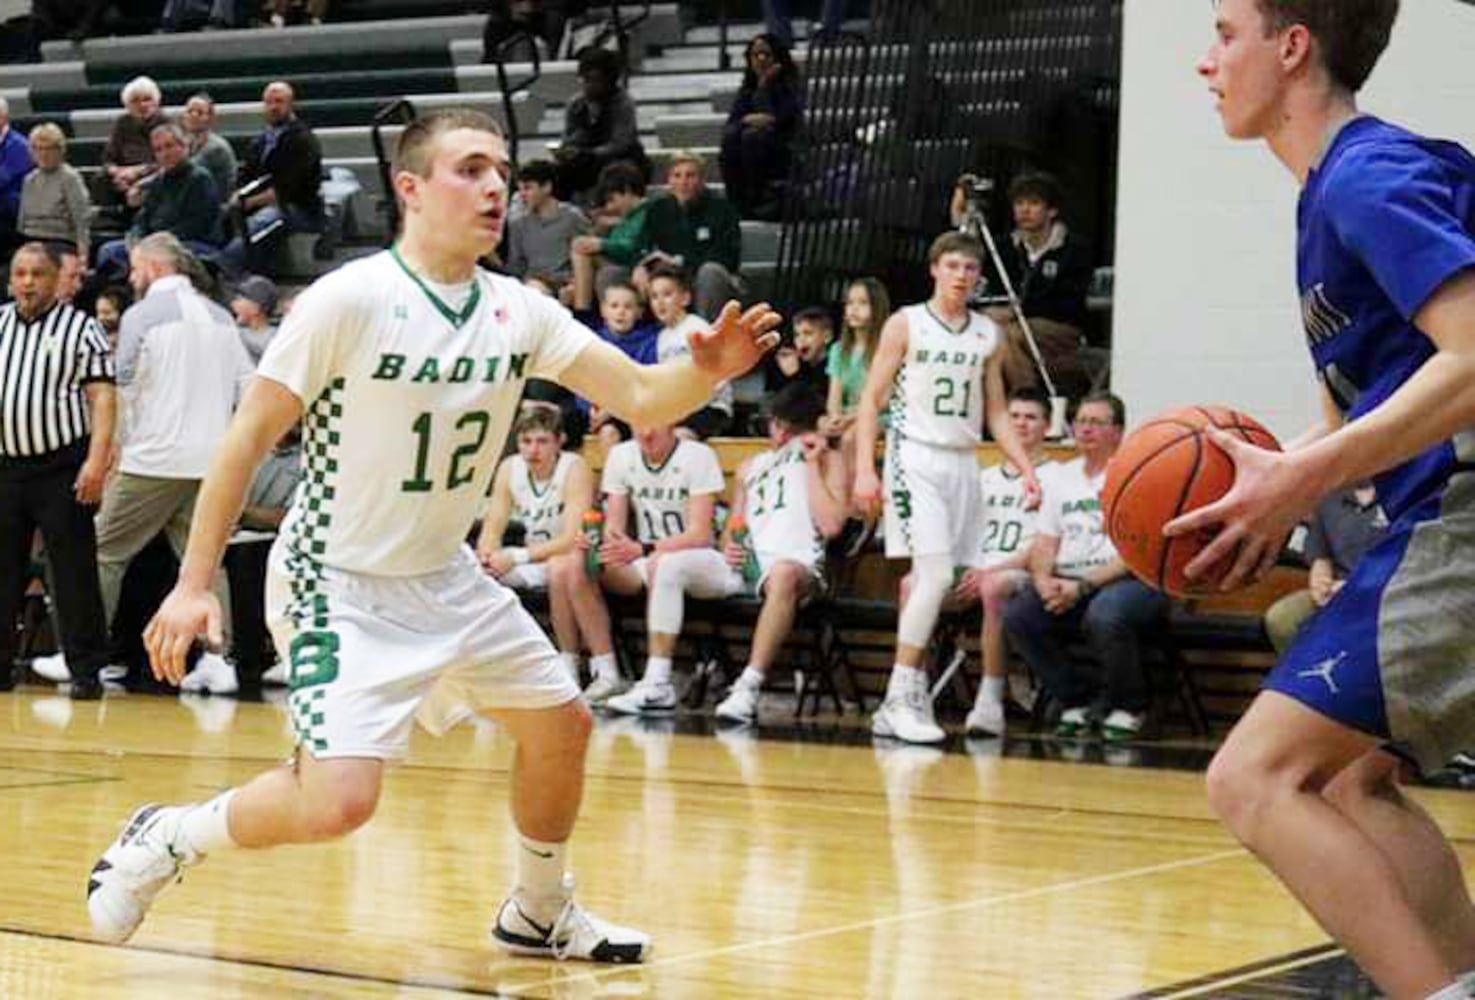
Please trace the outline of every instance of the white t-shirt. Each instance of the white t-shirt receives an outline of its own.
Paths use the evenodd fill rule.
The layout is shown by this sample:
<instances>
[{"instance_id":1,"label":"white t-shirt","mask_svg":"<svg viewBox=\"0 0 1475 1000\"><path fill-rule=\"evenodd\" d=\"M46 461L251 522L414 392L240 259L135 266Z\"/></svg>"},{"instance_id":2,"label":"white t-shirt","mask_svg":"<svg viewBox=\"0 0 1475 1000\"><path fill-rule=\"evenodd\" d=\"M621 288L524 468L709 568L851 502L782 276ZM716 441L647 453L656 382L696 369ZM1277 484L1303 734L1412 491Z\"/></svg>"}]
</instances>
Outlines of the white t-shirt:
<instances>
[{"instance_id":1,"label":"white t-shirt","mask_svg":"<svg viewBox=\"0 0 1475 1000\"><path fill-rule=\"evenodd\" d=\"M1105 529L1100 494L1105 484L1105 470L1094 477L1086 477L1084 457L1059 465L1044 485L1044 497L1037 526L1038 535L1058 537L1061 541L1054 568L1055 575L1075 579L1084 577L1089 570L1114 562L1118 554Z\"/></svg>"},{"instance_id":2,"label":"white t-shirt","mask_svg":"<svg viewBox=\"0 0 1475 1000\"><path fill-rule=\"evenodd\" d=\"M780 448L755 455L746 466L743 479L745 515L750 531L750 542L764 572L781 559L797 561L814 570L823 562L824 540L814 524L809 498L809 480L801 442L794 440Z\"/></svg>"},{"instance_id":3,"label":"white t-shirt","mask_svg":"<svg viewBox=\"0 0 1475 1000\"><path fill-rule=\"evenodd\" d=\"M926 303L903 308L908 324L908 341L905 359L897 375L890 406L890 433L904 439L943 448L972 449L980 443L985 408L983 399L985 366L1001 340L997 326L985 316L970 312L967 324L960 330L951 329L935 316Z\"/></svg>"},{"instance_id":4,"label":"white t-shirt","mask_svg":"<svg viewBox=\"0 0 1475 1000\"><path fill-rule=\"evenodd\" d=\"M616 445L608 454L602 476L602 490L605 494L629 496L639 540L643 543L652 543L681 534L686 530L687 501L694 495L719 494L724 491L724 480L719 460L711 448L699 442L680 440L664 463L658 466L649 465L640 451L638 441L630 440Z\"/></svg>"},{"instance_id":5,"label":"white t-shirt","mask_svg":"<svg viewBox=\"0 0 1475 1000\"><path fill-rule=\"evenodd\" d=\"M663 327L657 337L657 363L663 363L679 357L689 357L691 353L687 339L689 334L695 332L706 332L711 329L710 325L698 315L688 313L679 323L671 327ZM734 407L734 392L730 382L722 382L706 405L721 410L730 416Z\"/></svg>"},{"instance_id":6,"label":"white t-shirt","mask_svg":"<svg viewBox=\"0 0 1475 1000\"><path fill-rule=\"evenodd\" d=\"M562 533L565 510L564 492L570 470L583 462L581 456L568 452L560 452L552 475L547 481L539 482L534 479L526 462L520 454L509 456L509 484L512 503L510 519L524 525L526 546L550 541Z\"/></svg>"},{"instance_id":7,"label":"white t-shirt","mask_svg":"<svg viewBox=\"0 0 1475 1000\"><path fill-rule=\"evenodd\" d=\"M144 298L125 311L120 324L117 367L121 406L119 470L128 474L173 479L202 479L223 436L239 398L252 375L253 365L229 313L197 292L186 277L171 274L153 282Z\"/></svg>"},{"instance_id":8,"label":"white t-shirt","mask_svg":"<svg viewBox=\"0 0 1475 1000\"><path fill-rule=\"evenodd\" d=\"M257 373L284 385L304 402L305 479L281 531L293 556L348 571L393 576L420 574L443 568L461 546L487 492L528 377L555 380L596 337L562 306L514 280L480 270L451 297L437 297L389 251L349 263L318 280L302 294L263 357Z\"/></svg>"},{"instance_id":9,"label":"white t-shirt","mask_svg":"<svg viewBox=\"0 0 1475 1000\"><path fill-rule=\"evenodd\" d=\"M980 470L981 505L983 513L978 567L991 569L1029 547L1037 531L1040 509L1026 510L1022 475L1009 471L1000 463ZM1045 461L1034 467L1043 492L1048 478L1058 464L1052 461Z\"/></svg>"}]
</instances>

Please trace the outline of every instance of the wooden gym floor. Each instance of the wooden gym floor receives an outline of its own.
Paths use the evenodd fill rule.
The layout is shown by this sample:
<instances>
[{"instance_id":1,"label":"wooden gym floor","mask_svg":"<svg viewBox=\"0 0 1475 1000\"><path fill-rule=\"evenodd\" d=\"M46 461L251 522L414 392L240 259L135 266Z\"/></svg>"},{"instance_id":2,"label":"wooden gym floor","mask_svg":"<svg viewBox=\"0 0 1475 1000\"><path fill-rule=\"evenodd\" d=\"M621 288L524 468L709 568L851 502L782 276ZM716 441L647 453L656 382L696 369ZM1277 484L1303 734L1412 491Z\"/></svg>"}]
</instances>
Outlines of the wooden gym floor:
<instances>
[{"instance_id":1,"label":"wooden gym floor","mask_svg":"<svg viewBox=\"0 0 1475 1000\"><path fill-rule=\"evenodd\" d=\"M1039 744L958 741L945 752L872 746L854 721L810 730L816 740L675 732L684 725L601 720L590 752L588 789L573 856L583 902L598 913L648 929L657 939L652 963L636 969L510 959L487 944L486 926L508 882L507 740L491 728L462 728L440 742L417 733L410 763L390 773L380 814L362 831L338 845L216 855L163 897L129 947L90 943L83 891L87 870L133 808L147 800L198 800L279 760L292 746L279 705L132 695L76 705L33 688L0 698L0 998L33 998L520 997L802 998L1376 996L1320 931L1208 814L1201 787L1202 748L1187 748L1158 768L1142 767L1154 750L1039 754ZM1457 839L1465 863L1475 862L1475 796L1422 789L1418 795Z\"/></svg>"}]
</instances>

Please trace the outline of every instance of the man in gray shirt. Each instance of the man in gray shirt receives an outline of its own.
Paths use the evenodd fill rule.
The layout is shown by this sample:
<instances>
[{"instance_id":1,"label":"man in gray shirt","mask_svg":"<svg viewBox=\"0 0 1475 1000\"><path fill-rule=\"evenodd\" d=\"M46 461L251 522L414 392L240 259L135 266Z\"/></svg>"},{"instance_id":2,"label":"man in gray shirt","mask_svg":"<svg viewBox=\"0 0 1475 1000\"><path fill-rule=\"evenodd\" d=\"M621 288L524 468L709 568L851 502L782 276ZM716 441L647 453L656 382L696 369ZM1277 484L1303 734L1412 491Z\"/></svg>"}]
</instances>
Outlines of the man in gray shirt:
<instances>
[{"instance_id":1,"label":"man in gray shirt","mask_svg":"<svg viewBox=\"0 0 1475 1000\"><path fill-rule=\"evenodd\" d=\"M575 237L590 232L591 225L587 217L576 207L558 200L554 194L556 168L550 161L537 160L525 164L518 173L517 182L519 200L513 206L508 225L506 264L508 271L520 277L532 275L552 279L560 286L572 280L571 243Z\"/></svg>"}]
</instances>

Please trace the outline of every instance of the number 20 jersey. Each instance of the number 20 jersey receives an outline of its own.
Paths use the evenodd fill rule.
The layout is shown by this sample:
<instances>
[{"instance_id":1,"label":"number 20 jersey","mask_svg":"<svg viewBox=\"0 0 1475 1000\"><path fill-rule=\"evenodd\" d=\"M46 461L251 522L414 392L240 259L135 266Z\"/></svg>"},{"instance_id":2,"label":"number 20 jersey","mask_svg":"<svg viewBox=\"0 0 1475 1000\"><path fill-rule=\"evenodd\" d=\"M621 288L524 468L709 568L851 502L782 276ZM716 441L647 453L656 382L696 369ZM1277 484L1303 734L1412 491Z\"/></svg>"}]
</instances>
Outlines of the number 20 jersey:
<instances>
[{"instance_id":1,"label":"number 20 jersey","mask_svg":"<svg viewBox=\"0 0 1475 1000\"><path fill-rule=\"evenodd\" d=\"M595 337L555 301L523 287L519 282L478 269L458 302L446 303L389 250L348 264L318 280L302 294L260 363L257 374L285 386L303 402L304 478L281 530L281 541L298 560L359 573L392 576L420 575L445 567L461 547L490 484L527 378L556 379Z\"/></svg>"},{"instance_id":2,"label":"number 20 jersey","mask_svg":"<svg viewBox=\"0 0 1475 1000\"><path fill-rule=\"evenodd\" d=\"M924 303L903 308L909 329L905 361L898 373L890 409L890 432L905 440L950 449L972 449L980 443L984 409L983 400L984 374L989 358L999 345L1000 335L997 326L985 316L970 312L968 322L960 331L948 328Z\"/></svg>"}]
</instances>

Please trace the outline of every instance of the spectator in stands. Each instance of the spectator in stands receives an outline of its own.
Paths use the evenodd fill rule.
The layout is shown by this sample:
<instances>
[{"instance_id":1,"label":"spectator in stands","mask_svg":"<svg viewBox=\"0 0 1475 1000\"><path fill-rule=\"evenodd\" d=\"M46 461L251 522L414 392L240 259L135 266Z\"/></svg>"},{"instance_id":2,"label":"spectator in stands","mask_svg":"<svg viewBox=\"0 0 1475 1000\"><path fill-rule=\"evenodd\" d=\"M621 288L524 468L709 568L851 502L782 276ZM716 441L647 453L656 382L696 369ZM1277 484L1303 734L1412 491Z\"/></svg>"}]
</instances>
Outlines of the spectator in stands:
<instances>
[{"instance_id":1,"label":"spectator in stands","mask_svg":"<svg viewBox=\"0 0 1475 1000\"><path fill-rule=\"evenodd\" d=\"M829 379L827 373L827 357L833 335L833 320L828 310L821 307L808 307L795 314L792 321L792 338L782 343L765 363L764 379L766 391L771 395L792 384L799 383L807 386L824 401L829 395Z\"/></svg>"},{"instance_id":2,"label":"spectator in stands","mask_svg":"<svg viewBox=\"0 0 1475 1000\"><path fill-rule=\"evenodd\" d=\"M680 628L684 593L725 593L731 577L726 562L714 545L713 524L717 503L724 490L724 479L718 456L705 444L679 438L671 426L637 428L636 439L616 446L607 456L602 483L605 500L605 538L599 555L604 587L614 593L631 596L648 589L649 656L640 682L624 695L607 696L607 685L600 685L605 707L622 715L671 712L676 701L671 679L672 660ZM663 576L669 556L687 552L671 574ZM593 649L597 653L605 646L602 633ZM628 534L632 517L636 536Z\"/></svg>"},{"instance_id":3,"label":"spectator in stands","mask_svg":"<svg viewBox=\"0 0 1475 1000\"><path fill-rule=\"evenodd\" d=\"M33 241L19 248L10 262L10 287L15 300L0 309L0 414L6 414L5 433L0 434L0 626L0 690L11 689L18 631L13 627L30 572L32 536L39 527L48 555L63 654L78 666L70 689L73 699L97 699L102 693L99 671L108 663L110 648L97 571L93 511L102 494L110 463L115 413L114 368L102 332L84 315L55 299L57 262L47 247Z\"/></svg>"},{"instance_id":4,"label":"spectator in stands","mask_svg":"<svg viewBox=\"0 0 1475 1000\"><path fill-rule=\"evenodd\" d=\"M1028 561L1040 510L1028 508L1020 470L1006 459L980 471L980 491L983 522L977 559L964 573L943 606L951 611L983 605L980 641L982 676L975 702L966 719L965 730L969 736L996 737L1004 736L1007 663L1004 624L1005 605L1012 596L1031 584ZM1039 389L1027 387L1010 391L1008 417L1022 448L1027 452L1042 485L1058 466L1043 451L1051 413L1049 398ZM901 604L906 604L912 582L909 575L901 581Z\"/></svg>"},{"instance_id":5,"label":"spectator in stands","mask_svg":"<svg viewBox=\"0 0 1475 1000\"><path fill-rule=\"evenodd\" d=\"M155 171L151 141L152 130L167 120L161 110L162 94L157 84L149 76L138 76L129 81L120 92L125 113L116 118L103 152L103 166L118 199L135 208L142 200L141 184Z\"/></svg>"},{"instance_id":6,"label":"spectator in stands","mask_svg":"<svg viewBox=\"0 0 1475 1000\"><path fill-rule=\"evenodd\" d=\"M580 454L566 450L559 411L548 406L527 406L519 416L515 429L517 452L502 461L494 478L491 497L475 550L485 571L506 585L520 591L548 592L551 623L560 658L576 684L580 681L581 637L588 632L578 618L579 608L569 601L562 577L566 574L586 575L584 553L578 546L585 512L595 507L594 476ZM524 529L520 545L504 546L506 528L513 521Z\"/></svg>"},{"instance_id":7,"label":"spectator in stands","mask_svg":"<svg viewBox=\"0 0 1475 1000\"><path fill-rule=\"evenodd\" d=\"M741 257L741 232L739 215L729 201L707 190L704 180L705 162L693 153L682 151L673 156L667 179L671 197L654 199L646 212L643 244L651 248L635 275L637 287L641 287L652 263L678 264L693 276L697 313L712 321L728 300L743 298L744 288L739 272Z\"/></svg>"},{"instance_id":8,"label":"spectator in stands","mask_svg":"<svg viewBox=\"0 0 1475 1000\"><path fill-rule=\"evenodd\" d=\"M33 127L29 137L30 150L37 168L25 176L21 192L17 228L24 238L70 248L84 261L90 258L91 199L80 173L66 161L66 140L61 128L53 123L46 122Z\"/></svg>"},{"instance_id":9,"label":"spectator in stands","mask_svg":"<svg viewBox=\"0 0 1475 1000\"><path fill-rule=\"evenodd\" d=\"M305 12L309 24L315 26L322 25L325 21L331 0L271 0L271 9L270 22L273 27L284 28L295 9Z\"/></svg>"},{"instance_id":10,"label":"spectator in stands","mask_svg":"<svg viewBox=\"0 0 1475 1000\"><path fill-rule=\"evenodd\" d=\"M33 62L42 62L40 45L43 40L62 38L80 41L92 35L99 20L109 5L109 0L33 0L31 7L31 23L30 54Z\"/></svg>"},{"instance_id":11,"label":"spectator in stands","mask_svg":"<svg viewBox=\"0 0 1475 1000\"><path fill-rule=\"evenodd\" d=\"M294 90L287 82L275 80L264 88L262 102L266 128L254 141L238 175L239 204L246 216L247 233L232 240L220 256L223 270L235 276L248 269L256 273L274 274L273 257L277 244L292 232L316 232L322 228L322 204L319 192L322 169L321 147L312 129L296 114Z\"/></svg>"},{"instance_id":12,"label":"spectator in stands","mask_svg":"<svg viewBox=\"0 0 1475 1000\"><path fill-rule=\"evenodd\" d=\"M635 106L621 82L623 67L619 54L606 49L590 47L580 53L578 63L581 94L567 105L561 144L554 153L558 168L556 195L563 200L573 200L594 186L602 169L608 164L618 161L632 162L648 174L648 160L639 138Z\"/></svg>"},{"instance_id":13,"label":"spectator in stands","mask_svg":"<svg viewBox=\"0 0 1475 1000\"><path fill-rule=\"evenodd\" d=\"M191 160L207 170L215 183L219 198L224 202L233 196L238 165L235 153L229 142L215 131L215 105L212 97L205 92L193 94L186 102L181 118L188 140L188 152Z\"/></svg>"},{"instance_id":14,"label":"spectator in stands","mask_svg":"<svg viewBox=\"0 0 1475 1000\"><path fill-rule=\"evenodd\" d=\"M54 249L59 262L59 270L57 288L57 299L61 302L74 305L83 288L86 272L82 257L78 255L75 248L67 245L57 245Z\"/></svg>"},{"instance_id":15,"label":"spectator in stands","mask_svg":"<svg viewBox=\"0 0 1475 1000\"><path fill-rule=\"evenodd\" d=\"M880 337L880 331L891 312L889 293L883 284L875 278L862 278L851 282L844 299L840 339L829 347L826 365L829 387L825 419L820 428L831 437L843 434L853 425L868 371Z\"/></svg>"},{"instance_id":16,"label":"spectator in stands","mask_svg":"<svg viewBox=\"0 0 1475 1000\"><path fill-rule=\"evenodd\" d=\"M792 48L794 41L791 16L792 0L763 0L764 19L770 34L777 36L785 47ZM841 31L847 0L823 0L817 34L831 36Z\"/></svg>"},{"instance_id":17,"label":"spectator in stands","mask_svg":"<svg viewBox=\"0 0 1475 1000\"><path fill-rule=\"evenodd\" d=\"M1015 177L1008 190L1015 228L1009 241L999 249L1041 355L1060 393L1072 397L1084 391L1089 381L1078 355L1087 318L1086 299L1093 275L1092 252L1061 218L1063 194L1057 181L1049 174L1030 171ZM1004 377L1009 387L1042 384L1019 322L1009 307L995 308L989 314L1005 333ZM955 216L961 209L962 180L954 195Z\"/></svg>"},{"instance_id":18,"label":"spectator in stands","mask_svg":"<svg viewBox=\"0 0 1475 1000\"><path fill-rule=\"evenodd\" d=\"M0 250L7 262L11 252L19 243L18 219L24 181L35 165L27 139L11 126L8 101L0 96Z\"/></svg>"},{"instance_id":19,"label":"spectator in stands","mask_svg":"<svg viewBox=\"0 0 1475 1000\"><path fill-rule=\"evenodd\" d=\"M746 49L746 67L740 89L725 124L719 164L728 197L743 217L776 220L780 217L782 185L787 181L791 157L791 148L802 114L802 86L788 47L770 32L753 37Z\"/></svg>"},{"instance_id":20,"label":"spectator in stands","mask_svg":"<svg viewBox=\"0 0 1475 1000\"><path fill-rule=\"evenodd\" d=\"M842 464L817 429L825 398L804 382L793 382L770 399L768 437L771 448L743 461L733 481L732 514L745 520L749 533L746 547L735 542L730 518L723 547L733 593L747 589L762 598L762 608L753 630L748 663L716 710L717 718L746 725L757 723L761 688L790 631L800 606L823 591L823 562L827 540L838 536L845 519L846 498ZM697 584L703 577L699 572L688 577L679 570L692 555L679 552L663 559L656 578L658 587ZM750 556L756 561L756 579L744 570Z\"/></svg>"},{"instance_id":21,"label":"spectator in stands","mask_svg":"<svg viewBox=\"0 0 1475 1000\"><path fill-rule=\"evenodd\" d=\"M165 0L161 14L160 25L162 31L166 33L178 32L199 24L204 5L196 0ZM249 8L239 0L209 0L205 21L207 27L213 30L231 29L244 26Z\"/></svg>"},{"instance_id":22,"label":"spectator in stands","mask_svg":"<svg viewBox=\"0 0 1475 1000\"><path fill-rule=\"evenodd\" d=\"M643 320L645 305L640 293L629 282L620 280L606 285L600 299L600 309L597 318L589 311L587 302L575 301L575 315L602 338L617 347L639 364L656 364L661 325ZM600 408L581 400L581 408L587 408L590 430L596 433L605 447L609 448L630 437L630 426Z\"/></svg>"},{"instance_id":23,"label":"spectator in stands","mask_svg":"<svg viewBox=\"0 0 1475 1000\"><path fill-rule=\"evenodd\" d=\"M131 280L139 299L123 316L116 362L122 403L121 446L117 466L104 491L97 526L97 558L106 618L111 621L118 607L123 578L130 563L162 530L177 556L182 556L201 480L253 370L229 313L196 291L191 278L202 266L178 238L164 231L144 237L131 250ZM213 693L235 693L238 684L233 666L219 653L205 652L196 665L191 687L205 686ZM229 623L229 594L223 574L217 574L214 590ZM47 676L56 681L69 677L65 661Z\"/></svg>"},{"instance_id":24,"label":"spectator in stands","mask_svg":"<svg viewBox=\"0 0 1475 1000\"><path fill-rule=\"evenodd\" d=\"M116 353L119 329L122 315L131 303L131 297L126 288L118 286L108 286L98 293L94 306L95 318L107 339L111 350Z\"/></svg>"},{"instance_id":25,"label":"spectator in stands","mask_svg":"<svg viewBox=\"0 0 1475 1000\"><path fill-rule=\"evenodd\" d=\"M689 338L694 334L709 332L711 326L702 318L688 312L692 296L690 278L679 266L661 265L652 270L649 278L650 308L661 329L657 342L657 361L661 363L690 353ZM728 427L732 418L734 397L731 383L723 383L707 405L687 417L678 428L679 435L703 440L723 433Z\"/></svg>"},{"instance_id":26,"label":"spectator in stands","mask_svg":"<svg viewBox=\"0 0 1475 1000\"><path fill-rule=\"evenodd\" d=\"M1143 735L1151 696L1139 649L1140 635L1165 619L1169 599L1131 576L1105 531L1100 500L1107 463L1120 444L1126 417L1123 401L1108 393L1095 393L1080 401L1072 423L1079 457L1055 470L1046 483L1029 564L1033 586L1022 588L1006 605L1004 629L1047 693L1063 707L1056 731L1062 737L1082 737L1097 729L1107 741L1130 741ZM1100 664L1100 676L1069 657L1064 641L1081 638Z\"/></svg>"},{"instance_id":27,"label":"spectator in stands","mask_svg":"<svg viewBox=\"0 0 1475 1000\"><path fill-rule=\"evenodd\" d=\"M157 232L170 232L197 256L210 257L217 252L221 242L221 201L214 182L206 169L188 158L188 138L182 127L175 122L165 122L154 129L151 135L151 146L158 171L146 186L143 201L125 239L109 241L98 252L97 269L105 279L121 276L129 256L129 247L144 237Z\"/></svg>"},{"instance_id":28,"label":"spectator in stands","mask_svg":"<svg viewBox=\"0 0 1475 1000\"><path fill-rule=\"evenodd\" d=\"M483 34L483 63L492 64L500 61L532 61L533 54L528 48L529 44L536 47L541 58L556 50L562 38L565 19L564 2L546 3L542 0L491 0ZM518 44L507 45L504 50L504 43L520 35L524 36Z\"/></svg>"},{"instance_id":29,"label":"spectator in stands","mask_svg":"<svg viewBox=\"0 0 1475 1000\"><path fill-rule=\"evenodd\" d=\"M643 245L645 230L644 222L649 203L646 197L647 185L644 172L634 164L623 162L608 164L601 172L596 189L596 203L603 208L594 214L594 224L600 235L592 233L576 237L571 244L571 252L575 301L590 302L612 281L627 281L647 248Z\"/></svg>"},{"instance_id":30,"label":"spectator in stands","mask_svg":"<svg viewBox=\"0 0 1475 1000\"><path fill-rule=\"evenodd\" d=\"M1331 494L1319 504L1314 514L1306 540L1305 555L1310 564L1308 588L1288 594L1273 604L1265 613L1265 629L1278 655L1283 653L1291 644L1303 624L1335 597L1354 568L1368 550L1382 538L1388 527L1388 521L1377 498L1374 485L1369 482Z\"/></svg>"},{"instance_id":31,"label":"spectator in stands","mask_svg":"<svg viewBox=\"0 0 1475 1000\"><path fill-rule=\"evenodd\" d=\"M550 292L555 298L572 279L571 245L576 238L588 233L591 227L589 220L577 207L559 200L554 193L556 166L547 160L535 160L520 167L517 179L518 198L510 211L507 229L506 267L509 272L522 278L534 274L551 278L554 283Z\"/></svg>"},{"instance_id":32,"label":"spectator in stands","mask_svg":"<svg viewBox=\"0 0 1475 1000\"><path fill-rule=\"evenodd\" d=\"M229 304L238 326L241 340L254 366L258 364L267 346L276 334L278 327L271 320L277 305L278 291L276 286L270 279L260 276L250 276L238 284Z\"/></svg>"}]
</instances>

